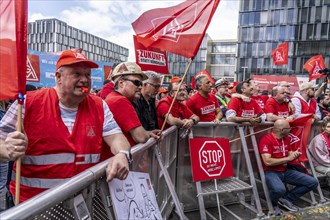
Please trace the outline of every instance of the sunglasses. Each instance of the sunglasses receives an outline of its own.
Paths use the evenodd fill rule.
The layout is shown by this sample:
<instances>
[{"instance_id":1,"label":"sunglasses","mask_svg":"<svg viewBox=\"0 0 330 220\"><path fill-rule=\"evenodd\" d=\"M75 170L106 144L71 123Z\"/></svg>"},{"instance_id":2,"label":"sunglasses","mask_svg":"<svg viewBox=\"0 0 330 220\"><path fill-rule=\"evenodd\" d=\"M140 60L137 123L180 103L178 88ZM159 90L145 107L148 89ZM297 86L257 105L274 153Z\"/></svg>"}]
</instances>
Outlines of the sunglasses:
<instances>
[{"instance_id":1,"label":"sunglasses","mask_svg":"<svg viewBox=\"0 0 330 220\"><path fill-rule=\"evenodd\" d=\"M132 82L135 86L140 87L138 86L142 86L142 81L138 80L133 80L125 78L121 78L125 81L129 81Z\"/></svg>"}]
</instances>

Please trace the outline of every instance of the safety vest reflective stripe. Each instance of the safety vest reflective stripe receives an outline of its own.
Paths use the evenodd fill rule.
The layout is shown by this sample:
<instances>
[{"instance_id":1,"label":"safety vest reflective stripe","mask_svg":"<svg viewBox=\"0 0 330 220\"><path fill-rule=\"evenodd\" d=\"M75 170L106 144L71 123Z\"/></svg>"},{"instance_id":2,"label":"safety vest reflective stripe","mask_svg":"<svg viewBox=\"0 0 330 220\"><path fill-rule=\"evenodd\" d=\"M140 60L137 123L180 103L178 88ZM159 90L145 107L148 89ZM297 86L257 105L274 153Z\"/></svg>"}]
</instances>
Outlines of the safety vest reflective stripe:
<instances>
[{"instance_id":1,"label":"safety vest reflective stripe","mask_svg":"<svg viewBox=\"0 0 330 220\"><path fill-rule=\"evenodd\" d=\"M22 185L30 187L38 188L42 188L46 189L51 188L59 184L61 184L70 178L54 179L49 179L33 178L29 178L21 176L21 180L20 181ZM12 180L16 181L16 174L13 170L12 175Z\"/></svg>"},{"instance_id":2,"label":"safety vest reflective stripe","mask_svg":"<svg viewBox=\"0 0 330 220\"><path fill-rule=\"evenodd\" d=\"M100 161L100 154L77 154L75 159L75 154L71 153L65 153L63 154L53 154L43 155L31 156L27 155L22 158L22 164L31 165L48 165L61 164L74 163L74 161L77 165L82 164L87 164L96 163Z\"/></svg>"},{"instance_id":3,"label":"safety vest reflective stripe","mask_svg":"<svg viewBox=\"0 0 330 220\"><path fill-rule=\"evenodd\" d=\"M77 165L82 164L87 164L96 163L100 161L100 154L80 154L76 156L76 161L77 159L76 163ZM81 158L83 159L78 159Z\"/></svg>"},{"instance_id":4,"label":"safety vest reflective stripe","mask_svg":"<svg viewBox=\"0 0 330 220\"><path fill-rule=\"evenodd\" d=\"M32 156L28 155L22 158L22 164L33 165L47 165L58 164L73 163L75 160L75 154L71 153L66 153L62 154L52 154L42 155Z\"/></svg>"}]
</instances>

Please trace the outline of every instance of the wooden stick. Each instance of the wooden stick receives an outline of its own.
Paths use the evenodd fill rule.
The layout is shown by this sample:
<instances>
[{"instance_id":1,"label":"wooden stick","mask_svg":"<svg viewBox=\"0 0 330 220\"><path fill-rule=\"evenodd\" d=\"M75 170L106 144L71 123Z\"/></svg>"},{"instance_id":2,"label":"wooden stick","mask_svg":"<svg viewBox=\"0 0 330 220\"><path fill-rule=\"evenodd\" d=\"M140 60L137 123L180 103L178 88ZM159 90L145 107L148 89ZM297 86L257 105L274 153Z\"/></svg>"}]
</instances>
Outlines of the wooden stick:
<instances>
[{"instance_id":1,"label":"wooden stick","mask_svg":"<svg viewBox=\"0 0 330 220\"><path fill-rule=\"evenodd\" d=\"M171 111L173 107L174 103L176 100L178 93L185 78L188 72L190 66L193 60L193 58L190 58L190 60L187 66L184 74L182 78L178 88L179 88L176 92L173 99L169 109L167 113L164 121L162 125L161 129L159 133L160 136L163 131L165 127L166 123L168 119L169 114Z\"/></svg>"},{"instance_id":2,"label":"wooden stick","mask_svg":"<svg viewBox=\"0 0 330 220\"><path fill-rule=\"evenodd\" d=\"M21 168L21 158L18 158L16 162L16 178L15 195L15 205L18 205L20 202L20 186ZM19 102L18 107L17 124L16 129L17 131L22 132L22 103L21 105Z\"/></svg>"},{"instance_id":3,"label":"wooden stick","mask_svg":"<svg viewBox=\"0 0 330 220\"><path fill-rule=\"evenodd\" d=\"M255 132L251 134L244 136L245 138L253 135L256 134L269 130L273 128L274 127L269 127L271 128L268 128L261 130L257 132ZM230 143L241 139L242 138L237 138L235 139L234 139L228 142Z\"/></svg>"}]
</instances>

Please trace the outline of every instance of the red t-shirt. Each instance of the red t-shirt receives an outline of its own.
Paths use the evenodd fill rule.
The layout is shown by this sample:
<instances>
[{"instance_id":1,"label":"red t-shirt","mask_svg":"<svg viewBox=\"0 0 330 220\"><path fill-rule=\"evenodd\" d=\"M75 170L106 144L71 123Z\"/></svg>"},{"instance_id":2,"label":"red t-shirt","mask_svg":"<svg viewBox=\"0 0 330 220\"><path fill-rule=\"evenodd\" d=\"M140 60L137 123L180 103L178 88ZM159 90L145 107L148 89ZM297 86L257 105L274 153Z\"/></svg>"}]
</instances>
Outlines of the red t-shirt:
<instances>
[{"instance_id":1,"label":"red t-shirt","mask_svg":"<svg viewBox=\"0 0 330 220\"><path fill-rule=\"evenodd\" d=\"M277 139L274 135L273 133L268 133L262 137L259 143L259 150L260 154L271 154L272 159L273 158L283 158L288 156L288 152L292 150L290 145L290 141L289 137L286 137L282 139ZM270 170L276 171L280 171L281 172L286 170L287 168L286 164L283 164L275 166L266 166L262 160L263 167L265 171Z\"/></svg>"},{"instance_id":2,"label":"red t-shirt","mask_svg":"<svg viewBox=\"0 0 330 220\"><path fill-rule=\"evenodd\" d=\"M272 97L268 99L265 106L265 113L272 113L278 116L283 117L287 117L293 114L293 112L288 108L288 104L287 102L283 102L282 104L279 103Z\"/></svg>"},{"instance_id":3,"label":"red t-shirt","mask_svg":"<svg viewBox=\"0 0 330 220\"><path fill-rule=\"evenodd\" d=\"M129 101L126 97L117 92L113 91L107 96L105 100L109 107L111 112L112 112L115 120L128 140L131 146L133 146L137 144L132 138L129 132L132 129L137 127L142 126L140 122L137 114L134 108L133 103Z\"/></svg>"},{"instance_id":4,"label":"red t-shirt","mask_svg":"<svg viewBox=\"0 0 330 220\"><path fill-rule=\"evenodd\" d=\"M258 104L261 108L262 109L266 108L265 107L265 104L269 97L268 95L260 95L256 96L252 96L251 99L254 99Z\"/></svg>"},{"instance_id":5,"label":"red t-shirt","mask_svg":"<svg viewBox=\"0 0 330 220\"><path fill-rule=\"evenodd\" d=\"M169 96L167 96L162 99L159 102L156 108L157 112L158 124L160 127L162 126L165 119L165 115L167 114L171 104L173 98ZM182 119L186 119L190 118L193 114L193 112L182 102L177 102L175 101L170 113L171 113L174 117ZM170 125L168 124L166 124L165 129L170 127Z\"/></svg>"},{"instance_id":6,"label":"red t-shirt","mask_svg":"<svg viewBox=\"0 0 330 220\"><path fill-rule=\"evenodd\" d=\"M113 83L112 81L108 83L103 86L101 90L96 94L103 99L105 99L107 95L111 93L113 91L114 87L114 81Z\"/></svg>"},{"instance_id":7,"label":"red t-shirt","mask_svg":"<svg viewBox=\"0 0 330 220\"><path fill-rule=\"evenodd\" d=\"M208 97L206 98L200 95L200 93L197 93L191 97L187 102L187 105L191 111L199 117L201 122L209 122L214 120L216 116L216 108L220 108L219 104L216 97L212 94L208 94Z\"/></svg>"},{"instance_id":8,"label":"red t-shirt","mask_svg":"<svg viewBox=\"0 0 330 220\"><path fill-rule=\"evenodd\" d=\"M241 99L239 98L231 98L228 104L227 109L227 113L229 110L233 110L236 112L236 116L239 117L249 118L252 117L256 117L259 115L264 113L263 111L254 99L251 99L250 102L245 102Z\"/></svg>"}]
</instances>

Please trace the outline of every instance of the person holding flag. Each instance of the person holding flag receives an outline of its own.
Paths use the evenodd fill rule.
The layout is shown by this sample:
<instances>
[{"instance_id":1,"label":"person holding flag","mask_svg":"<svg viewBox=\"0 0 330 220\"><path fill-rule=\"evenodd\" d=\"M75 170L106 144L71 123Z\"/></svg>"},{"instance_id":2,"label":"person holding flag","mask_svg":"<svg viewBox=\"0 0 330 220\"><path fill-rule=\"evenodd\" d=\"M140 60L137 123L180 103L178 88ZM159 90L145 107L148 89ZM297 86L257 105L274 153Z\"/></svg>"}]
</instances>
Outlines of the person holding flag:
<instances>
[{"instance_id":1,"label":"person holding flag","mask_svg":"<svg viewBox=\"0 0 330 220\"><path fill-rule=\"evenodd\" d=\"M27 93L23 108L23 116L24 132L14 131L18 116L17 109L17 102L13 103L0 123L0 145L2 158L6 160L13 160L21 156L21 167L20 188L21 193L20 198L21 202L31 198L36 195L65 181L69 178L91 167L100 162L101 147L102 141L106 142L115 156L111 159L106 169L108 182L114 178L125 179L129 173L128 159L130 145L118 126L105 102L100 98L89 93L91 88L91 68L98 68L97 64L87 59L82 53L66 50L60 56L56 65L56 86L52 88L47 88ZM10 191L15 193L15 185L16 179L14 174L10 186ZM16 165L12 171L16 173Z\"/></svg>"},{"instance_id":2,"label":"person holding flag","mask_svg":"<svg viewBox=\"0 0 330 220\"><path fill-rule=\"evenodd\" d=\"M288 163L295 160L303 154L298 150L293 150L290 143L290 139L288 136L291 129L289 122L284 119L278 119L274 124L273 131L265 135L260 139L259 146L259 150L262 160L263 170L264 168L266 182L268 187L272 204L275 210L275 215L281 215L281 211L278 206L279 205L290 211L296 212L300 210L292 203L308 192L314 189L318 186L318 181L313 177L305 173L292 169L288 169ZM296 186L292 189L287 191L285 183Z\"/></svg>"}]
</instances>

